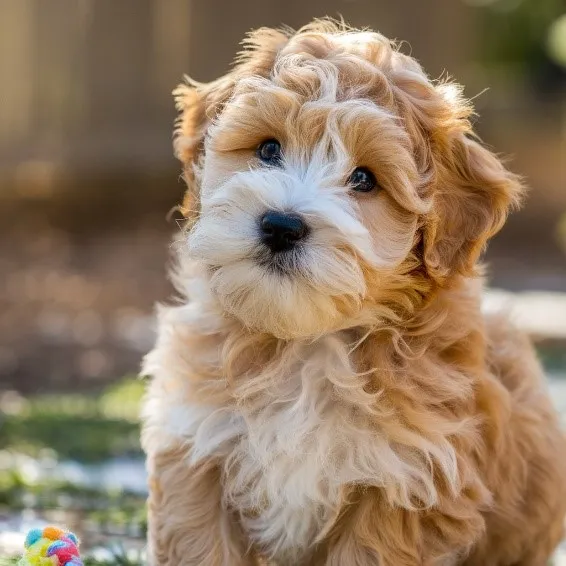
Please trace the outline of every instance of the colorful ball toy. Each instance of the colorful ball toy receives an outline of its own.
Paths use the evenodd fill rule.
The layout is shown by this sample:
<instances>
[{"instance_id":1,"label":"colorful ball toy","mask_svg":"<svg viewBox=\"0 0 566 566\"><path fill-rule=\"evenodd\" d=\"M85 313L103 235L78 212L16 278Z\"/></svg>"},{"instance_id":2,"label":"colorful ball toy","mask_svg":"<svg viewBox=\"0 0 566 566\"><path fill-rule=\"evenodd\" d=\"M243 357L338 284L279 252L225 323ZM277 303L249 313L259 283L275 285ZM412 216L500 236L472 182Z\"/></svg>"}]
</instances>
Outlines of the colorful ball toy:
<instances>
[{"instance_id":1,"label":"colorful ball toy","mask_svg":"<svg viewBox=\"0 0 566 566\"><path fill-rule=\"evenodd\" d=\"M79 542L77 538L73 533L54 527L47 527L43 529L34 529L28 532L24 545L25 547L25 553L18 563L18 566L84 566L80 558L78 548Z\"/></svg>"}]
</instances>

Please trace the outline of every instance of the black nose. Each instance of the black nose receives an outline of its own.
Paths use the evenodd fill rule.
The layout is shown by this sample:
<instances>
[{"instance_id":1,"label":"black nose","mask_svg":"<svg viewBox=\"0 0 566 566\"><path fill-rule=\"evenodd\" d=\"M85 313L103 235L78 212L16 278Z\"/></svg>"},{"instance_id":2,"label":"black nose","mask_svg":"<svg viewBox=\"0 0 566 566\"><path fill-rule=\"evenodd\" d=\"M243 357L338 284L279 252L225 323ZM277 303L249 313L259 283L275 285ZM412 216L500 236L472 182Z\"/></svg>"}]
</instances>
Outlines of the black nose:
<instances>
[{"instance_id":1,"label":"black nose","mask_svg":"<svg viewBox=\"0 0 566 566\"><path fill-rule=\"evenodd\" d=\"M308 231L308 227L301 217L295 214L269 211L261 219L260 223L262 239L265 244L274 252L285 251L291 249L296 243L307 235Z\"/></svg>"}]
</instances>

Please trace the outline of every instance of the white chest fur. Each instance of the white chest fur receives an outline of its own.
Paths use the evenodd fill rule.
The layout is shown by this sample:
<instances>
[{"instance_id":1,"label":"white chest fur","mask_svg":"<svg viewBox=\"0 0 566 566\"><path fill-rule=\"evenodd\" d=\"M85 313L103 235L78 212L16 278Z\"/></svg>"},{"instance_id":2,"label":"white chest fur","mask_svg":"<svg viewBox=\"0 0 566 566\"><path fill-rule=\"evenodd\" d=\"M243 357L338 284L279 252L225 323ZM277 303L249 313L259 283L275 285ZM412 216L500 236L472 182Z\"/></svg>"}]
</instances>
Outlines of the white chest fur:
<instances>
[{"instance_id":1,"label":"white chest fur","mask_svg":"<svg viewBox=\"0 0 566 566\"><path fill-rule=\"evenodd\" d=\"M337 351L337 338L330 338L314 346L306 346L295 353L293 362L285 365L289 372L265 391L261 402L251 407L218 407L186 406L179 412L169 410L173 430L192 440L192 462L211 456L220 456L224 464L223 490L226 503L241 514L244 527L253 540L274 555L291 555L299 553L313 542L339 509L341 486L353 482L382 483L377 462L381 442L363 421L368 419L356 404L344 399L342 390L349 378L352 388L358 379L351 368L337 375L337 370L349 362L345 351ZM184 418L185 427L178 421L179 417ZM352 390L354 400L358 395Z\"/></svg>"},{"instance_id":2,"label":"white chest fur","mask_svg":"<svg viewBox=\"0 0 566 566\"><path fill-rule=\"evenodd\" d=\"M365 390L367 379L355 371L349 353L349 346L343 337L336 335L322 338L314 343L297 345L290 350L284 362L271 369L269 383L251 404L229 404L225 406L206 406L181 400L177 388L155 387L146 407L146 423L159 430L161 438L175 439L190 443L192 463L213 456L223 463L223 493L226 504L241 514L243 526L252 540L272 555L290 558L300 555L322 534L339 509L342 489L345 485L360 484L382 487L392 503L409 508L414 497L432 506L437 498L428 463L433 459L455 474L455 454L449 444L439 446L427 439L411 433L402 435L404 442L391 436L389 427L380 425L395 417L380 401L381 392L369 393ZM183 372L163 371L169 361L159 358L159 346L149 359L148 367L156 382L178 380Z\"/></svg>"}]
</instances>

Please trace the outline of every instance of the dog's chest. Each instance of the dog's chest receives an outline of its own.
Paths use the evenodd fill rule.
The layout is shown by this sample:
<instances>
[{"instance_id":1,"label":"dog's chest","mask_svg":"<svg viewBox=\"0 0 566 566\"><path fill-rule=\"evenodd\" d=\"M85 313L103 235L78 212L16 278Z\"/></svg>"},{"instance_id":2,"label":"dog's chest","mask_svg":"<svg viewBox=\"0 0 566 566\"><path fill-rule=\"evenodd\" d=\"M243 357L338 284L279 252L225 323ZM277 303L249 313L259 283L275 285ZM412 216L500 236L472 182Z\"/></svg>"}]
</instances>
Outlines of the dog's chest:
<instances>
[{"instance_id":1,"label":"dog's chest","mask_svg":"<svg viewBox=\"0 0 566 566\"><path fill-rule=\"evenodd\" d=\"M375 470L359 469L360 441L368 449L371 432L352 404L337 398L335 387L325 374L328 358L317 356L290 374L281 376L280 386L268 392L263 402L248 410L233 408L210 409L208 415L201 412L193 439L194 457L220 456L223 463L223 493L226 504L240 514L244 528L252 540L271 554L291 561L309 547L333 520L341 505L342 490L345 484L360 481L371 481Z\"/></svg>"},{"instance_id":2,"label":"dog's chest","mask_svg":"<svg viewBox=\"0 0 566 566\"><path fill-rule=\"evenodd\" d=\"M283 564L295 564L331 526L342 506L346 490L353 484L383 488L390 503L410 509L415 498L431 506L438 500L430 463L435 461L453 487L457 488L457 467L454 449L448 441L436 443L412 430L405 430L389 403L383 401L384 392L366 390L367 378L357 372L350 358L350 346L342 338L329 336L314 343L297 347L278 364L262 366L262 374L249 377L255 394L219 405L205 405L190 401L191 395L179 396L175 387L159 387L156 392L153 405L147 408L155 429L166 439L172 439L191 446L190 459L193 464L211 458L220 464L224 504L239 514L243 526L252 541ZM226 385L220 381L209 384L214 387Z\"/></svg>"},{"instance_id":3,"label":"dog's chest","mask_svg":"<svg viewBox=\"0 0 566 566\"><path fill-rule=\"evenodd\" d=\"M246 424L247 431L238 438L225 458L224 496L227 503L240 512L244 527L255 541L275 555L292 555L308 547L322 532L339 508L341 487L347 479L348 473L339 462L348 460L343 454L347 445L344 438L337 438L332 425L337 423L332 415L322 413L300 414L301 410L295 403L285 403L278 407L268 416L256 418ZM356 438L349 438L350 443L356 443Z\"/></svg>"}]
</instances>

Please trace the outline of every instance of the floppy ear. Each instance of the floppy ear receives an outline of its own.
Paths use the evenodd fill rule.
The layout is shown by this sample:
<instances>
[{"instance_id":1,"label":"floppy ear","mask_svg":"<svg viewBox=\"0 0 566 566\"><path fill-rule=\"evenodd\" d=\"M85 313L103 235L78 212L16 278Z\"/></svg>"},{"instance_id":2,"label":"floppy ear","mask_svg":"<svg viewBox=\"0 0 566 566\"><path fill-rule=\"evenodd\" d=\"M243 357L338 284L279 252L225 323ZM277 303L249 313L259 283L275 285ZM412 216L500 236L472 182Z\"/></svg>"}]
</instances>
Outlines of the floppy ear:
<instances>
[{"instance_id":1,"label":"floppy ear","mask_svg":"<svg viewBox=\"0 0 566 566\"><path fill-rule=\"evenodd\" d=\"M198 83L186 77L184 82L173 91L177 110L179 114L175 125L174 142L175 155L183 164L184 177L188 187L181 209L184 216L188 217L198 213L199 174L200 164L204 149L204 139L209 125L221 114L223 107L229 100L238 81L245 77L256 76L268 77L271 72L278 53L287 42L291 34L291 30L278 30L267 28L261 28L248 34L242 43L243 49L236 58L234 68L224 76L210 83Z\"/></svg>"},{"instance_id":2,"label":"floppy ear","mask_svg":"<svg viewBox=\"0 0 566 566\"><path fill-rule=\"evenodd\" d=\"M424 263L430 275L440 282L452 274L474 275L477 261L488 240L502 228L510 208L519 205L523 189L520 178L506 169L498 157L484 147L474 137L461 131L454 132L437 160L436 186L433 190L433 202L431 213L424 227Z\"/></svg>"},{"instance_id":3,"label":"floppy ear","mask_svg":"<svg viewBox=\"0 0 566 566\"><path fill-rule=\"evenodd\" d=\"M430 276L440 283L455 274L474 275L479 257L488 240L502 228L510 208L520 203L523 190L521 179L506 169L498 157L483 146L473 133L469 118L473 113L473 107L462 95L462 89L456 84L448 81L433 85L416 60L396 51L392 58L390 75L396 100L401 109L405 125L414 143L415 157L425 183L421 189L425 197L431 199L430 211L423 220L421 251L423 263Z\"/></svg>"},{"instance_id":4,"label":"floppy ear","mask_svg":"<svg viewBox=\"0 0 566 566\"><path fill-rule=\"evenodd\" d=\"M520 203L523 187L520 178L506 169L498 157L484 147L473 133L469 118L473 113L472 105L462 96L462 89L456 84L448 81L433 85L416 60L399 52L394 52L390 72L395 98L401 110L405 125L413 141L415 157L425 183L421 189L425 197L431 199L430 211L423 220L421 251L423 263L430 276L440 283L455 274L474 275L479 257L488 240L502 228L510 208Z\"/></svg>"}]
</instances>

